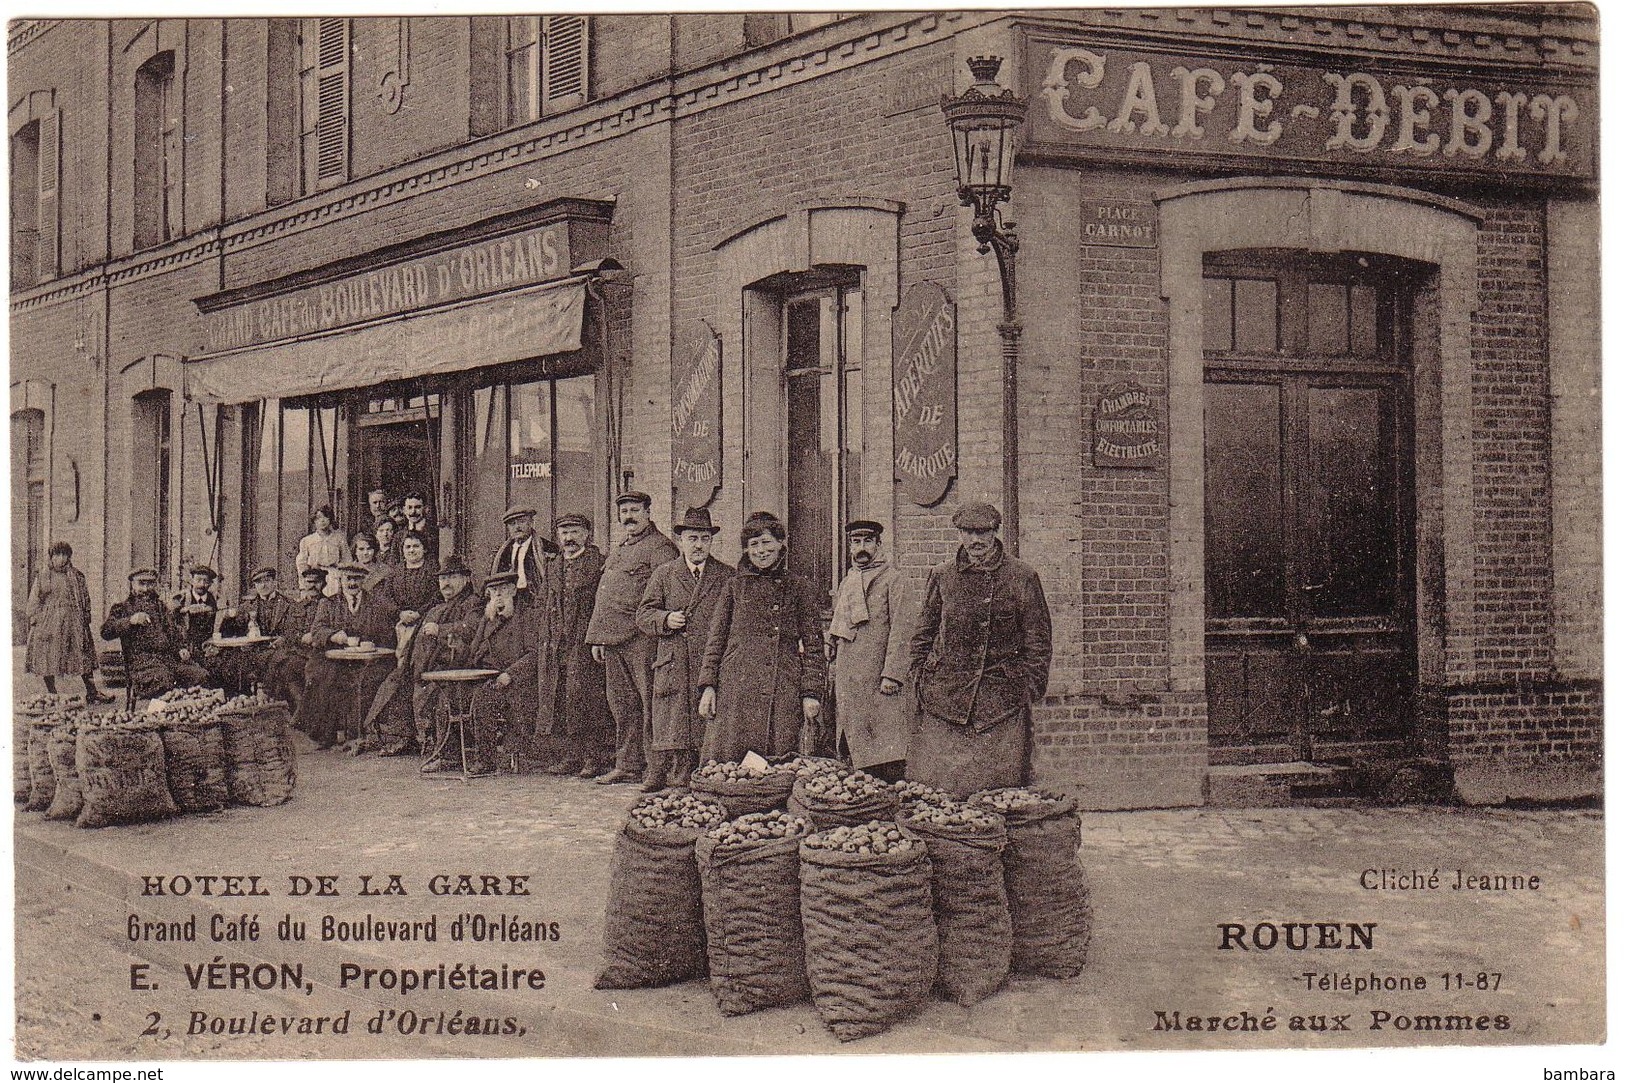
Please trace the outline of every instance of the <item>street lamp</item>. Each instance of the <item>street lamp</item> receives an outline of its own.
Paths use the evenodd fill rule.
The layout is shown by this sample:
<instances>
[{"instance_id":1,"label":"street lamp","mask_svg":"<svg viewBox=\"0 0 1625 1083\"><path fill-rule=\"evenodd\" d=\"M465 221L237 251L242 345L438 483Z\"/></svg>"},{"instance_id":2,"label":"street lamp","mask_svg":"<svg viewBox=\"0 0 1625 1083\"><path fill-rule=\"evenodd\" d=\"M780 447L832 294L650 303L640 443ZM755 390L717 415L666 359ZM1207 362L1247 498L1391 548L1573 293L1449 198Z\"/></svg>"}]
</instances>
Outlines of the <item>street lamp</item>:
<instances>
[{"instance_id":1,"label":"street lamp","mask_svg":"<svg viewBox=\"0 0 1625 1083\"><path fill-rule=\"evenodd\" d=\"M974 209L972 232L982 255L993 249L997 262L1003 299L1003 319L999 325L1002 365L1003 495L1005 534L1012 553L1019 553L1019 477L1017 449L1017 366L1021 328L1017 315L1015 295L1015 256L1019 246L1014 223L1002 220L997 205L1010 199L1017 140L1028 102L997 84L996 78L1004 59L987 55L967 59L975 84L958 97L943 96L941 106L953 137L960 204Z\"/></svg>"}]
</instances>

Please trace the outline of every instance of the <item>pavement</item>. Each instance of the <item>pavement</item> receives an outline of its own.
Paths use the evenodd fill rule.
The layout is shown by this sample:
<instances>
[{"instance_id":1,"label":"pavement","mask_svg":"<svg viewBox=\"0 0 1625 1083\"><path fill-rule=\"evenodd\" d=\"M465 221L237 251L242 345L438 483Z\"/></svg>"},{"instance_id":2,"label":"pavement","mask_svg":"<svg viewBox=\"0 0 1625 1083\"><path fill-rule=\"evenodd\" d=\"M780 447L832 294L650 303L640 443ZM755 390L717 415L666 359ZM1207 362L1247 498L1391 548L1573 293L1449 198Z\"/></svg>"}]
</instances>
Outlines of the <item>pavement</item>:
<instances>
[{"instance_id":1,"label":"pavement","mask_svg":"<svg viewBox=\"0 0 1625 1083\"><path fill-rule=\"evenodd\" d=\"M415 760L316 753L302 739L297 792L290 803L90 831L20 812L15 816L17 1058L137 1060L973 1052L1592 1043L1604 1039L1603 816L1596 810L1377 808L1192 809L1084 814L1081 859L1090 887L1095 921L1088 968L1075 980L1015 977L998 993L971 1008L934 1000L881 1035L842 1046L822 1025L810 1002L728 1019L719 1013L704 980L649 990L595 991L612 844L637 789L535 774L474 780L419 775ZM412 992L341 987L341 965L387 970L463 962L543 969L542 991ZM321 920L437 918L437 942L321 942ZM451 943L450 923L476 914L558 925L557 941L501 944ZM435 876L520 877L530 894L465 897L431 894ZM1330 923L1339 947L1286 950L1290 923ZM257 876L266 896L201 895L204 875ZM1538 889L1456 889L1458 875L1539 877ZM294 974L292 989L229 988L232 962L254 976ZM152 940L157 924L196 916L196 941ZM1382 872L1438 874L1438 888L1382 888ZM449 1033L451 1017L497 1020L494 1034ZM191 878L189 896L143 894L148 877L175 887L175 877ZM376 889L397 875L404 895L359 895L364 874ZM289 889L327 875L336 893L295 895ZM307 940L282 940L276 933L283 919L306 923ZM230 1018L273 1031L232 1035ZM249 916L258 922L259 940L240 940ZM1367 949L1349 927L1370 928Z\"/></svg>"}]
</instances>

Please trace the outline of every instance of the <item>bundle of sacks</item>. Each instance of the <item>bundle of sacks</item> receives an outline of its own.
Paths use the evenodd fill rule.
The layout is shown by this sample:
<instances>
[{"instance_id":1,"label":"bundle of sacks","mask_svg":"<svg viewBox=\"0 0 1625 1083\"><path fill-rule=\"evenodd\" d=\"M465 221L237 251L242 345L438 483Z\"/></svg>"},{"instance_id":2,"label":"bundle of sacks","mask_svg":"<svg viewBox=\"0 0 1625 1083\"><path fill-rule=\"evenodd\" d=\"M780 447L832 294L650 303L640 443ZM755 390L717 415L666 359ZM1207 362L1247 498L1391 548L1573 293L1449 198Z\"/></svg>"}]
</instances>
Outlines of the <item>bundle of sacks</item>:
<instances>
[{"instance_id":1,"label":"bundle of sacks","mask_svg":"<svg viewBox=\"0 0 1625 1083\"><path fill-rule=\"evenodd\" d=\"M283 803L291 797L295 780L293 748L288 731L287 705L243 695L227 703L220 690L196 688L170 692L152 702L146 712L97 713L81 707L50 712L30 719L27 752L29 783L25 810L43 812L48 819L73 820L78 827L100 827L159 819L181 812L212 812L231 804L266 806Z\"/></svg>"},{"instance_id":2,"label":"bundle of sacks","mask_svg":"<svg viewBox=\"0 0 1625 1083\"><path fill-rule=\"evenodd\" d=\"M631 809L614 848L599 988L656 986L708 976L718 1008L728 1016L811 999L825 1025L842 1041L878 1034L917 1010L934 990L956 1003L970 1005L997 991L1011 972L1070 978L1083 970L1090 934L1089 893L1078 857L1082 827L1072 799L1031 789L988 790L965 801L917 783L888 784L835 761L803 756L770 761L751 754L739 763L707 763L693 773L690 789L642 799Z\"/></svg>"}]
</instances>

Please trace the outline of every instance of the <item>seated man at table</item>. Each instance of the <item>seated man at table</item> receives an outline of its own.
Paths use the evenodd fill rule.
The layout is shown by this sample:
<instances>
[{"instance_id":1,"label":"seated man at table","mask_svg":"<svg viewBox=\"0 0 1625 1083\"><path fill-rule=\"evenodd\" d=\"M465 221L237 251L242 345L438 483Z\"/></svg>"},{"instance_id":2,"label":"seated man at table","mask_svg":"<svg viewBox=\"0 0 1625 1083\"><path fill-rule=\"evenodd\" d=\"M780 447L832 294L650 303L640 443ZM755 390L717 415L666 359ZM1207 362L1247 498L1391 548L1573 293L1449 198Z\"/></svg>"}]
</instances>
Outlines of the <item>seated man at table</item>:
<instances>
[{"instance_id":1,"label":"seated man at table","mask_svg":"<svg viewBox=\"0 0 1625 1083\"><path fill-rule=\"evenodd\" d=\"M317 604L322 598L327 576L325 569L312 567L299 572L299 594L289 601L285 626L270 645L264 680L266 690L272 697L285 700L296 715L304 697L306 668L313 656L318 653L310 630Z\"/></svg>"},{"instance_id":2,"label":"seated man at table","mask_svg":"<svg viewBox=\"0 0 1625 1083\"><path fill-rule=\"evenodd\" d=\"M171 619L192 659L208 671L209 677L204 683L211 686L223 686L223 673L217 662L219 652L207 644L214 634L217 620L218 600L214 587L219 575L207 565L196 565L188 573L189 585L173 595L170 601Z\"/></svg>"},{"instance_id":3,"label":"seated man at table","mask_svg":"<svg viewBox=\"0 0 1625 1083\"><path fill-rule=\"evenodd\" d=\"M441 602L429 608L420 621L405 623L405 613L397 623L397 662L376 693L364 723L361 751L373 750L384 756L402 755L424 744L426 728L432 724L429 709L435 686L418 682L424 670L456 666L467 652L481 619L481 598L470 586L470 571L460 555L448 554L440 563L437 582Z\"/></svg>"},{"instance_id":4,"label":"seated man at table","mask_svg":"<svg viewBox=\"0 0 1625 1083\"><path fill-rule=\"evenodd\" d=\"M467 770L472 777L495 773L499 749L515 756L532 731L536 708L536 670L538 645L531 610L517 599L517 573L501 572L488 577L484 585L487 601L466 662L466 668L496 670L496 674L461 692L442 691L439 697L443 708L437 714L437 753L422 765L424 771L454 770L458 765L457 734L449 732L452 723L449 696L473 696L462 736Z\"/></svg>"},{"instance_id":5,"label":"seated man at table","mask_svg":"<svg viewBox=\"0 0 1625 1083\"><path fill-rule=\"evenodd\" d=\"M127 676L135 698L149 698L170 690L205 684L209 678L207 671L193 660L184 638L157 592L158 574L153 568L141 568L129 574L131 592L128 598L113 605L100 630L102 640L120 639L123 651Z\"/></svg>"},{"instance_id":6,"label":"seated man at table","mask_svg":"<svg viewBox=\"0 0 1625 1083\"><path fill-rule=\"evenodd\" d=\"M381 662L330 658L327 652L368 642L379 648L394 648L394 613L385 603L370 595L361 584L369 570L359 564L343 563L332 569L340 576L340 593L321 599L316 608L310 632L313 646L321 650L312 657L306 668L306 693L296 724L316 742L318 749L331 748L342 734L358 734L364 711L388 672Z\"/></svg>"},{"instance_id":7,"label":"seated man at table","mask_svg":"<svg viewBox=\"0 0 1625 1083\"><path fill-rule=\"evenodd\" d=\"M250 578L251 594L233 605L220 609L216 615L216 638L232 639L257 635L273 642L288 629L292 620L293 602L278 589L277 570L269 565L255 569ZM228 648L214 648L218 652L209 668L219 677L228 695L252 693L255 683L265 683L271 660L270 645L262 644Z\"/></svg>"}]
</instances>

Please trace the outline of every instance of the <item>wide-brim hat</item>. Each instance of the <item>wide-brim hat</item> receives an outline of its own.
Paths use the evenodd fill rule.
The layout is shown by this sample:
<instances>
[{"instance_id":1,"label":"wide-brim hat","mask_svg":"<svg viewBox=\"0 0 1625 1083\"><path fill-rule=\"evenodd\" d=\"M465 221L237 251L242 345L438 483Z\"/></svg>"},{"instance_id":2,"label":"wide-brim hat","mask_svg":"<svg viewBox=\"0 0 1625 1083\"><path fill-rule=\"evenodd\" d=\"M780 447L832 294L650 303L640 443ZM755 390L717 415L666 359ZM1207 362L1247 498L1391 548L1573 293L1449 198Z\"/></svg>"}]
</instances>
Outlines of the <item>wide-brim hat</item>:
<instances>
[{"instance_id":1,"label":"wide-brim hat","mask_svg":"<svg viewBox=\"0 0 1625 1083\"><path fill-rule=\"evenodd\" d=\"M263 579L270 578L277 578L278 574L277 569L273 566L266 565L255 569L251 574L249 578L250 583L257 582Z\"/></svg>"},{"instance_id":2,"label":"wide-brim hat","mask_svg":"<svg viewBox=\"0 0 1625 1083\"><path fill-rule=\"evenodd\" d=\"M470 576L471 572L464 559L458 554L453 553L443 556L440 561L437 576L446 576L457 575Z\"/></svg>"},{"instance_id":3,"label":"wide-brim hat","mask_svg":"<svg viewBox=\"0 0 1625 1083\"><path fill-rule=\"evenodd\" d=\"M686 531L703 531L715 536L722 528L713 523L708 508L690 508L686 511L683 519L671 525L674 534Z\"/></svg>"},{"instance_id":4,"label":"wide-brim hat","mask_svg":"<svg viewBox=\"0 0 1625 1083\"><path fill-rule=\"evenodd\" d=\"M615 500L616 507L628 503L638 503L647 508L652 507L652 499L649 494L634 490L626 490L619 494Z\"/></svg>"},{"instance_id":5,"label":"wide-brim hat","mask_svg":"<svg viewBox=\"0 0 1625 1083\"><path fill-rule=\"evenodd\" d=\"M488 590L493 587L512 585L517 587L518 579L517 573L510 571L493 573L483 581L481 589Z\"/></svg>"},{"instance_id":6,"label":"wide-brim hat","mask_svg":"<svg viewBox=\"0 0 1625 1083\"><path fill-rule=\"evenodd\" d=\"M857 519L849 522L845 528L845 534L849 536L858 536L867 535L878 537L883 534L884 528L882 524L876 521L864 519Z\"/></svg>"},{"instance_id":7,"label":"wide-brim hat","mask_svg":"<svg viewBox=\"0 0 1625 1083\"><path fill-rule=\"evenodd\" d=\"M518 518L525 517L530 517L534 518L537 513L535 508L526 506L512 506L502 515L502 522L506 523Z\"/></svg>"},{"instance_id":8,"label":"wide-brim hat","mask_svg":"<svg viewBox=\"0 0 1625 1083\"><path fill-rule=\"evenodd\" d=\"M590 518L584 514L572 512L564 514L556 519L553 525L555 531L566 526L576 526L592 531L592 522Z\"/></svg>"},{"instance_id":9,"label":"wide-brim hat","mask_svg":"<svg viewBox=\"0 0 1625 1083\"><path fill-rule=\"evenodd\" d=\"M970 503L961 506L952 517L952 524L955 528L974 531L996 530L1000 528L1002 519L999 511L989 503Z\"/></svg>"}]
</instances>

